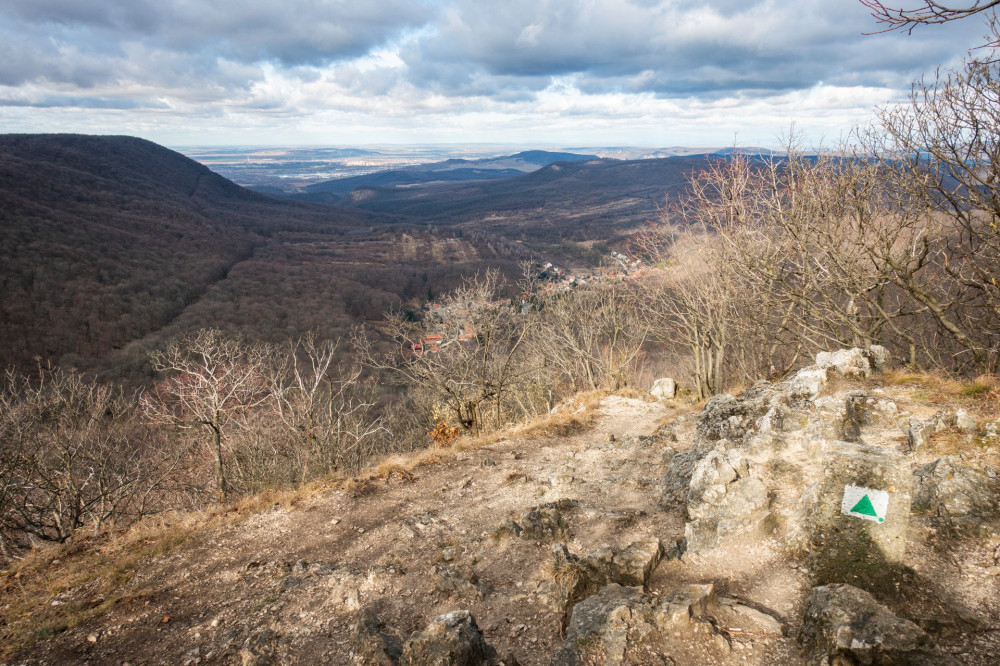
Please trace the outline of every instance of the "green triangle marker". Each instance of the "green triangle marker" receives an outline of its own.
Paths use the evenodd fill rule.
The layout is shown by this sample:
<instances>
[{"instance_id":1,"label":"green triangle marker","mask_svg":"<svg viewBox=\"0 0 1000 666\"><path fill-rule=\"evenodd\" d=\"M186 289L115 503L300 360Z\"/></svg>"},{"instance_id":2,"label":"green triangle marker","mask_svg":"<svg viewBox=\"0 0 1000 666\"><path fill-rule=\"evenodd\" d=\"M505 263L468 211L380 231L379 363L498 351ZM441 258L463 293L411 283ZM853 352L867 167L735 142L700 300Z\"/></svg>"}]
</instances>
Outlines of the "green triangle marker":
<instances>
[{"instance_id":1,"label":"green triangle marker","mask_svg":"<svg viewBox=\"0 0 1000 666\"><path fill-rule=\"evenodd\" d=\"M875 517L879 517L867 494L865 494L855 505L850 511L854 513Z\"/></svg>"}]
</instances>

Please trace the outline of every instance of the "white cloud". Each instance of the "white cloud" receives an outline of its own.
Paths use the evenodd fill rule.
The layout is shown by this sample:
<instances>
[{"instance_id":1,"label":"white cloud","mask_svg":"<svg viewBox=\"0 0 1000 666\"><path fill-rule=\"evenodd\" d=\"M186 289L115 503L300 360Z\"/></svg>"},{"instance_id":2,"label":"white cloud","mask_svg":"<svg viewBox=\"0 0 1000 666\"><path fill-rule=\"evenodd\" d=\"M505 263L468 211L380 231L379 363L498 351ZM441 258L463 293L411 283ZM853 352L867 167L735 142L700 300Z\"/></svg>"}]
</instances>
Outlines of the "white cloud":
<instances>
[{"instance_id":1,"label":"white cloud","mask_svg":"<svg viewBox=\"0 0 1000 666\"><path fill-rule=\"evenodd\" d=\"M794 3L771 0L508 0L501 8L474 0L289 0L221 0L207 5L186 0L90 0L7 0L0 8L0 129L6 131L130 132L169 144L427 141L489 141L658 144L669 143L727 144L735 136L749 143L770 144L794 122L816 139L841 133L870 114L873 106L901 98L912 79L940 64L955 64L984 30L974 21L902 34L862 36L877 27L858 1L804 0Z\"/></svg>"}]
</instances>

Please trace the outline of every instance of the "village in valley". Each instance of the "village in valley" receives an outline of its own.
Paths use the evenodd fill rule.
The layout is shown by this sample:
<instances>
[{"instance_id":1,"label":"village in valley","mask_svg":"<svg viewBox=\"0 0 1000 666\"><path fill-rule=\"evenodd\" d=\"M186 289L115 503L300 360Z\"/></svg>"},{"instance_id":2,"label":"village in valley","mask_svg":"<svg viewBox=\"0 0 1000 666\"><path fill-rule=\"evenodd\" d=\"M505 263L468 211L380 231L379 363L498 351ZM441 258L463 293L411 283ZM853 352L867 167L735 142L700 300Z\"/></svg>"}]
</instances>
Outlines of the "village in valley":
<instances>
[{"instance_id":1,"label":"village in valley","mask_svg":"<svg viewBox=\"0 0 1000 666\"><path fill-rule=\"evenodd\" d=\"M512 298L493 302L493 306L513 308L523 314L538 308L541 299L579 288L638 278L644 274L645 266L640 258L633 258L619 252L612 250L601 266L590 273L573 273L548 261L537 263L532 267L533 273L528 281L531 287ZM469 310L464 305L429 302L423 306L427 335L409 345L413 356L419 357L426 353L435 353L454 343L473 341L476 336L475 328L469 320Z\"/></svg>"}]
</instances>

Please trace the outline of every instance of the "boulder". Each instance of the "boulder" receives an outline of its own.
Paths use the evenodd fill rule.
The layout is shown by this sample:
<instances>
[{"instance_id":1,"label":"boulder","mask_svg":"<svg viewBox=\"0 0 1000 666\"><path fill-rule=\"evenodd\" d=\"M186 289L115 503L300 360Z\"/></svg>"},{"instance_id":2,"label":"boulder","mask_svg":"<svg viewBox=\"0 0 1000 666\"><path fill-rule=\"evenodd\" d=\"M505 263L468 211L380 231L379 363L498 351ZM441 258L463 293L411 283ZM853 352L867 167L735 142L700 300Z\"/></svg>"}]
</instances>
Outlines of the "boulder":
<instances>
[{"instance_id":1,"label":"boulder","mask_svg":"<svg viewBox=\"0 0 1000 666\"><path fill-rule=\"evenodd\" d=\"M907 456L889 448L841 441L826 441L813 453L822 459L822 478L809 490L810 502L802 501L803 520L808 521L814 571L822 583L849 583L868 588L881 585L890 585L903 559L911 506L912 475Z\"/></svg>"},{"instance_id":2,"label":"boulder","mask_svg":"<svg viewBox=\"0 0 1000 666\"><path fill-rule=\"evenodd\" d=\"M671 458L661 484L661 495L658 504L661 509L685 514L690 487L691 479L695 466L709 451L705 449L694 448L675 453Z\"/></svg>"},{"instance_id":3,"label":"boulder","mask_svg":"<svg viewBox=\"0 0 1000 666\"><path fill-rule=\"evenodd\" d=\"M888 362L888 352L883 348L877 345L866 349L855 348L838 350L833 352L821 352L816 355L815 367L827 369L849 378L867 378L874 372L884 369Z\"/></svg>"},{"instance_id":4,"label":"boulder","mask_svg":"<svg viewBox=\"0 0 1000 666\"><path fill-rule=\"evenodd\" d=\"M633 615L635 607L647 605L640 588L610 584L574 607L563 645L556 653L551 662L552 666L580 666L593 663L602 663L608 666L625 664L629 630L634 620Z\"/></svg>"},{"instance_id":5,"label":"boulder","mask_svg":"<svg viewBox=\"0 0 1000 666\"><path fill-rule=\"evenodd\" d=\"M687 507L688 521L685 527L686 547L691 552L714 548L721 543L744 537L759 538L769 533L773 527L773 519L769 510L769 495L766 487L761 480L750 476L748 463L738 451L732 449L724 452L716 450L710 452L696 464L691 477Z\"/></svg>"},{"instance_id":6,"label":"boulder","mask_svg":"<svg viewBox=\"0 0 1000 666\"><path fill-rule=\"evenodd\" d=\"M786 382L791 396L801 401L815 400L822 392L828 382L828 372L826 368L813 366L801 369Z\"/></svg>"},{"instance_id":7,"label":"boulder","mask_svg":"<svg viewBox=\"0 0 1000 666\"><path fill-rule=\"evenodd\" d=\"M389 630L379 617L367 606L358 611L352 623L353 646L354 650L362 659L363 663L379 666L395 666L402 655L402 639L397 633Z\"/></svg>"},{"instance_id":8,"label":"boulder","mask_svg":"<svg viewBox=\"0 0 1000 666\"><path fill-rule=\"evenodd\" d=\"M675 380L671 378L660 378L654 382L649 392L654 397L665 399L672 399L676 396L677 388L677 384Z\"/></svg>"},{"instance_id":9,"label":"boulder","mask_svg":"<svg viewBox=\"0 0 1000 666\"><path fill-rule=\"evenodd\" d=\"M936 421L910 418L908 423L907 438L907 442L909 451L915 453L919 453L925 450L930 442L931 435L936 431Z\"/></svg>"},{"instance_id":10,"label":"boulder","mask_svg":"<svg viewBox=\"0 0 1000 666\"><path fill-rule=\"evenodd\" d=\"M505 527L514 534L522 538L540 541L548 541L564 539L569 536L569 526L561 511L571 508L576 503L571 500L558 500L560 501L545 504L535 507L518 516L506 520Z\"/></svg>"},{"instance_id":11,"label":"boulder","mask_svg":"<svg viewBox=\"0 0 1000 666\"><path fill-rule=\"evenodd\" d=\"M985 473L962 464L959 458L952 456L944 456L934 462L920 468L914 472L914 493L912 506L914 511L929 512L938 516L948 517L984 515L994 515L997 497L996 490Z\"/></svg>"},{"instance_id":12,"label":"boulder","mask_svg":"<svg viewBox=\"0 0 1000 666\"><path fill-rule=\"evenodd\" d=\"M912 622L898 617L866 591L844 584L833 584L814 588L806 609L798 640L809 664L861 664L883 666L910 666L950 663L946 656L935 652L931 640L923 630Z\"/></svg>"},{"instance_id":13,"label":"boulder","mask_svg":"<svg viewBox=\"0 0 1000 666\"><path fill-rule=\"evenodd\" d=\"M431 622L423 631L415 633L404 643L399 663L402 666L492 666L499 663L496 651L485 640L472 614L466 610L458 610L441 615Z\"/></svg>"},{"instance_id":14,"label":"boulder","mask_svg":"<svg viewBox=\"0 0 1000 666\"><path fill-rule=\"evenodd\" d=\"M976 418L964 409L960 409L956 411L955 418L955 424L958 430L966 434L975 435L978 428Z\"/></svg>"}]
</instances>

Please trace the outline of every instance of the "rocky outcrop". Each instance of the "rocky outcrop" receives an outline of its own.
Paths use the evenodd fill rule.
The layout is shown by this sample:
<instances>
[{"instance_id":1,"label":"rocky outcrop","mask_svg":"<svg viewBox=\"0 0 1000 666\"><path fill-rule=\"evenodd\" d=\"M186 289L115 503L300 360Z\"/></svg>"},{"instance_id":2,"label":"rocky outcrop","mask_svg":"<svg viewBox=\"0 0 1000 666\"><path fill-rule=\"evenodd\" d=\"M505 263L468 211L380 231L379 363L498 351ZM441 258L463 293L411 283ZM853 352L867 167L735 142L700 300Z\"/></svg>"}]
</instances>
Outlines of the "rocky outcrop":
<instances>
[{"instance_id":1,"label":"rocky outcrop","mask_svg":"<svg viewBox=\"0 0 1000 666\"><path fill-rule=\"evenodd\" d=\"M662 510L673 511L686 515L687 502L690 491L691 479L695 466L709 451L702 449L693 448L675 453L671 458L661 484L661 493L658 505Z\"/></svg>"},{"instance_id":2,"label":"rocky outcrop","mask_svg":"<svg viewBox=\"0 0 1000 666\"><path fill-rule=\"evenodd\" d=\"M831 352L820 352L816 357L816 367L833 371L842 376L852 378L866 378L886 368L890 360L890 355L884 347L877 345L873 345L865 349L856 348L839 350Z\"/></svg>"},{"instance_id":3,"label":"rocky outcrop","mask_svg":"<svg viewBox=\"0 0 1000 666\"><path fill-rule=\"evenodd\" d=\"M742 634L760 639L783 636L785 625L772 615L750 607L736 600L717 596L713 584L693 584L681 586L660 597L644 594L640 588L609 584L574 607L563 644L550 663L555 666L685 663L720 663L716 660L730 652L730 642L727 636ZM687 657L684 661L670 657L682 653Z\"/></svg>"},{"instance_id":4,"label":"rocky outcrop","mask_svg":"<svg viewBox=\"0 0 1000 666\"><path fill-rule=\"evenodd\" d=\"M396 666L402 654L402 640L399 634L387 628L380 618L370 608L366 607L359 610L352 624L353 642L354 651L362 659L363 663L378 666Z\"/></svg>"},{"instance_id":5,"label":"rocky outcrop","mask_svg":"<svg viewBox=\"0 0 1000 666\"><path fill-rule=\"evenodd\" d=\"M652 396L663 399L672 399L676 396L677 390L677 384L675 380L671 378L660 378L654 382L649 392Z\"/></svg>"},{"instance_id":6,"label":"rocky outcrop","mask_svg":"<svg viewBox=\"0 0 1000 666\"><path fill-rule=\"evenodd\" d=\"M802 502L801 520L810 534L811 563L821 583L849 583L868 588L892 584L893 573L903 561L910 516L912 476L908 457L889 448L848 442L825 441L815 448L814 453L822 462L822 475L810 496L810 502Z\"/></svg>"},{"instance_id":7,"label":"rocky outcrop","mask_svg":"<svg viewBox=\"0 0 1000 666\"><path fill-rule=\"evenodd\" d=\"M422 631L411 636L403 646L399 662L400 666L493 666L501 663L495 649L486 642L472 614L466 610L458 610L441 615L434 620Z\"/></svg>"},{"instance_id":8,"label":"rocky outcrop","mask_svg":"<svg viewBox=\"0 0 1000 666\"><path fill-rule=\"evenodd\" d=\"M912 666L953 663L947 656L936 652L928 635L914 623L898 617L866 591L844 584L833 584L815 588L810 598L798 638L809 664L862 664L882 666Z\"/></svg>"},{"instance_id":9,"label":"rocky outcrop","mask_svg":"<svg viewBox=\"0 0 1000 666\"><path fill-rule=\"evenodd\" d=\"M573 500L563 499L556 502L548 503L533 508L518 516L508 518L505 524L505 528L516 536L537 541L549 541L565 539L569 536L569 526L562 513L577 505Z\"/></svg>"},{"instance_id":10,"label":"rocky outcrop","mask_svg":"<svg viewBox=\"0 0 1000 666\"><path fill-rule=\"evenodd\" d=\"M688 551L694 552L717 546L720 541L730 541L743 535L762 536L770 530L769 498L767 489L760 479L751 477L747 460L736 449L723 452L712 450L696 464L691 477L687 506L688 521L685 530Z\"/></svg>"},{"instance_id":11,"label":"rocky outcrop","mask_svg":"<svg viewBox=\"0 0 1000 666\"><path fill-rule=\"evenodd\" d=\"M574 607L564 643L552 660L552 666L580 666L591 663L601 663L611 666L625 664L628 635L634 620L636 610L647 605L641 589L610 584Z\"/></svg>"},{"instance_id":12,"label":"rocky outcrop","mask_svg":"<svg viewBox=\"0 0 1000 666\"><path fill-rule=\"evenodd\" d=\"M940 517L991 516L996 513L997 489L985 473L965 465L956 456L945 456L914 471L914 486L913 507L914 511L928 513Z\"/></svg>"},{"instance_id":13,"label":"rocky outcrop","mask_svg":"<svg viewBox=\"0 0 1000 666\"><path fill-rule=\"evenodd\" d=\"M650 576L664 556L663 546L658 539L652 538L632 543L624 549L602 548L582 556L573 555L563 543L553 547L554 560L553 569L554 585L552 589L553 605L564 613L565 624L574 605L594 594L608 584L635 586L642 590L647 588Z\"/></svg>"}]
</instances>

